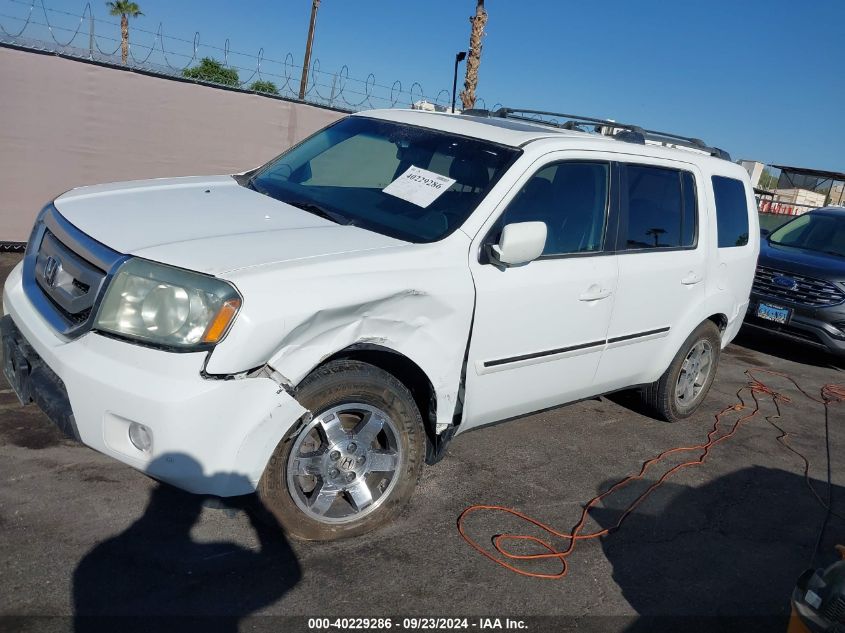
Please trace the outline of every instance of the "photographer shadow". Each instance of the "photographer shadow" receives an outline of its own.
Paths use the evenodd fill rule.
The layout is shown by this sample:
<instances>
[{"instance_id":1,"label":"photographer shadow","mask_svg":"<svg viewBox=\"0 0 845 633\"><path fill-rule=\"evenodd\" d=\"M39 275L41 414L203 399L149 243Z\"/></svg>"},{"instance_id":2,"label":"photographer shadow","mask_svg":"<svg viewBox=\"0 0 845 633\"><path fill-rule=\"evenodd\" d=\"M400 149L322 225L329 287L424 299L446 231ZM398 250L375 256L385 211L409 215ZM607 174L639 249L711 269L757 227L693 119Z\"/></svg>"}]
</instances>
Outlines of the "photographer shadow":
<instances>
[{"instance_id":1,"label":"photographer shadow","mask_svg":"<svg viewBox=\"0 0 845 633\"><path fill-rule=\"evenodd\" d=\"M103 631L200 630L210 632L237 631L242 619L277 601L302 579L301 569L280 525L254 495L220 500L187 493L160 482L152 492L144 515L123 532L96 545L77 565L73 578L74 623L76 632ZM258 544L254 549L231 541L197 542L190 534L205 507L221 504L232 517L239 512L245 513ZM200 465L187 455L165 455L157 459L177 459L198 477L203 477Z\"/></svg>"},{"instance_id":2,"label":"photographer shadow","mask_svg":"<svg viewBox=\"0 0 845 633\"><path fill-rule=\"evenodd\" d=\"M600 541L613 570L613 577L624 597L640 616L625 633L746 631L785 631L788 624L790 596L799 575L808 567L825 510L808 489L803 476L778 469L750 466L694 488L667 482L638 511L630 515L621 529ZM592 509L590 516L604 529L616 525L628 503L651 482L645 482L609 499L607 506ZM820 549L819 564L828 565L836 556L833 545L842 540L843 521L833 516ZM810 480L821 496L826 496L826 482ZM843 498L843 489L835 485L832 494L834 501Z\"/></svg>"}]
</instances>

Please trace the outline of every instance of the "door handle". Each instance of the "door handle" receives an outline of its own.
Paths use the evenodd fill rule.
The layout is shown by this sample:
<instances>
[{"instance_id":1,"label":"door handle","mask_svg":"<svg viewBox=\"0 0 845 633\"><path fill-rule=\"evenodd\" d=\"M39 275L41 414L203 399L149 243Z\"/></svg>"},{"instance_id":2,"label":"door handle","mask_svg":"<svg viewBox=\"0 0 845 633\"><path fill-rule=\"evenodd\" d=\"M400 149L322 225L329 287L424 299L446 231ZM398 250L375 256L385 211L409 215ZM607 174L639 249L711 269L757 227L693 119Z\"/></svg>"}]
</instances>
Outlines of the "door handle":
<instances>
[{"instance_id":1,"label":"door handle","mask_svg":"<svg viewBox=\"0 0 845 633\"><path fill-rule=\"evenodd\" d=\"M579 297L579 301L597 301L608 297L612 294L612 290L608 288L603 288L597 284L593 284L583 293Z\"/></svg>"},{"instance_id":2,"label":"door handle","mask_svg":"<svg viewBox=\"0 0 845 633\"><path fill-rule=\"evenodd\" d=\"M703 280L703 276L691 270L680 282L684 285L695 285Z\"/></svg>"}]
</instances>

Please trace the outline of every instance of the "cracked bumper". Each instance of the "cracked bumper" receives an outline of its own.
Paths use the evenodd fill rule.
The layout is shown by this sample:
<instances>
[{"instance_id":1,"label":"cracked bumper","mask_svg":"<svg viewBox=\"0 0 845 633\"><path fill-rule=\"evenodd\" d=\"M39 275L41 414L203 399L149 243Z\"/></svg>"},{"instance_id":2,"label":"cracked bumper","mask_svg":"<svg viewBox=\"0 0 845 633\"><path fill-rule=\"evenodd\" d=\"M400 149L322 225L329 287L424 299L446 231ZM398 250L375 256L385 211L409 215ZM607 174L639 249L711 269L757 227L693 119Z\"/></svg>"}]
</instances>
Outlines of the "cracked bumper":
<instances>
[{"instance_id":1,"label":"cracked bumper","mask_svg":"<svg viewBox=\"0 0 845 633\"><path fill-rule=\"evenodd\" d=\"M178 354L142 347L90 332L73 341L62 338L40 316L22 291L20 265L9 275L3 292L3 312L9 314L18 333L39 359L64 384L80 442L160 480L192 492L222 496L252 493L276 445L307 411L270 378L248 378L237 380L212 380L201 377L205 353ZM133 421L145 425L152 433L152 447L148 452L137 449L129 439L129 426Z\"/></svg>"}]
</instances>

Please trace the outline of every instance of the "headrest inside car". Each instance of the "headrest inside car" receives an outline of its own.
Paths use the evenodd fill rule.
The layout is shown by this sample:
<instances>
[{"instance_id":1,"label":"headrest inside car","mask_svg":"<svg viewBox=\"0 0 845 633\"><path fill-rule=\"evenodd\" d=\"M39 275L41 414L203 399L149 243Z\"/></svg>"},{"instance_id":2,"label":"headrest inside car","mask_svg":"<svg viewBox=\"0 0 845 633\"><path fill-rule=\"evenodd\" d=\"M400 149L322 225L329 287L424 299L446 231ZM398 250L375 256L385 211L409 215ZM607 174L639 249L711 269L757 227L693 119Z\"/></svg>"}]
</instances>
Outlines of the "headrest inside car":
<instances>
[{"instance_id":1,"label":"headrest inside car","mask_svg":"<svg viewBox=\"0 0 845 633\"><path fill-rule=\"evenodd\" d=\"M465 158L455 158L450 166L449 173L449 177L457 181L457 185L468 187L475 189L485 189L489 183L490 179L488 170L482 163Z\"/></svg>"}]
</instances>

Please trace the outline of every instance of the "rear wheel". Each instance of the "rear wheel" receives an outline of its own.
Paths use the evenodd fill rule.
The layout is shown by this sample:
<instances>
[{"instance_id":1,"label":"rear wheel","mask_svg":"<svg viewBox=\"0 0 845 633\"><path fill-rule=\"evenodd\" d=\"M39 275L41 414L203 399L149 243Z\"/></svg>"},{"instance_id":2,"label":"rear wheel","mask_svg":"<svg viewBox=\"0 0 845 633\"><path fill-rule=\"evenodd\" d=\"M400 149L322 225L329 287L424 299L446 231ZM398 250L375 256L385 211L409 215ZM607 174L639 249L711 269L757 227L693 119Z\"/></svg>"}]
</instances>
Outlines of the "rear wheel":
<instances>
[{"instance_id":1,"label":"rear wheel","mask_svg":"<svg viewBox=\"0 0 845 633\"><path fill-rule=\"evenodd\" d=\"M425 435L421 417L411 394L394 376L374 366L356 361L332 361L306 378L298 390L297 399L312 412L313 418L301 431L281 442L272 456L259 485L260 498L289 533L308 540L330 540L362 534L389 522L401 512L410 498L420 475L425 452Z\"/></svg>"},{"instance_id":2,"label":"rear wheel","mask_svg":"<svg viewBox=\"0 0 845 633\"><path fill-rule=\"evenodd\" d=\"M706 321L699 326L686 340L671 364L659 380L643 389L642 393L643 401L656 416L666 421L673 422L689 417L696 411L706 396L714 379L720 355L721 343L721 332L712 321Z\"/></svg>"}]
</instances>

